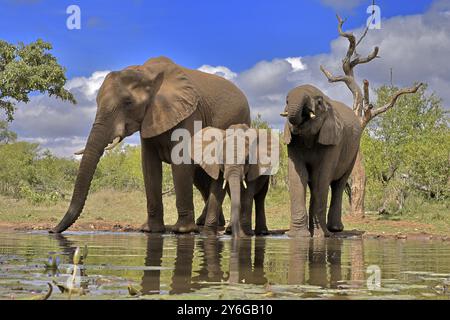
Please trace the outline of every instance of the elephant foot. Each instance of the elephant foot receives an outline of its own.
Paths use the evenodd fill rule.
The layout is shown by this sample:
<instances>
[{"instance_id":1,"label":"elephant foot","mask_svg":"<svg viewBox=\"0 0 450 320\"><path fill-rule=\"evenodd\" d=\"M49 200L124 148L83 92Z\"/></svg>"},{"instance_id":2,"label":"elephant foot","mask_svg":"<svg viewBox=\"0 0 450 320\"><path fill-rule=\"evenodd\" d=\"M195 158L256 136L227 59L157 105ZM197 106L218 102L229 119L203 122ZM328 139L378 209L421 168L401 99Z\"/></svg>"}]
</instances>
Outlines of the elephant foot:
<instances>
[{"instance_id":1,"label":"elephant foot","mask_svg":"<svg viewBox=\"0 0 450 320\"><path fill-rule=\"evenodd\" d=\"M255 235L268 235L270 234L268 229L267 227L257 228L259 227L255 228Z\"/></svg>"},{"instance_id":2,"label":"elephant foot","mask_svg":"<svg viewBox=\"0 0 450 320\"><path fill-rule=\"evenodd\" d=\"M159 221L153 221L149 220L140 227L140 231L142 232L151 233L164 233L166 230L163 222Z\"/></svg>"},{"instance_id":3,"label":"elephant foot","mask_svg":"<svg viewBox=\"0 0 450 320\"><path fill-rule=\"evenodd\" d=\"M205 224L206 214L204 216L203 212L202 215L199 216L196 221L196 225L199 226L203 226Z\"/></svg>"},{"instance_id":4,"label":"elephant foot","mask_svg":"<svg viewBox=\"0 0 450 320\"><path fill-rule=\"evenodd\" d=\"M334 234L325 229L326 230L319 228L314 228L312 233L312 237L315 238L321 238L330 237Z\"/></svg>"},{"instance_id":5,"label":"elephant foot","mask_svg":"<svg viewBox=\"0 0 450 320\"><path fill-rule=\"evenodd\" d=\"M223 214L223 212L220 212L218 224L218 226L222 227L225 226L225 218Z\"/></svg>"},{"instance_id":6,"label":"elephant foot","mask_svg":"<svg viewBox=\"0 0 450 320\"><path fill-rule=\"evenodd\" d=\"M342 222L338 222L340 223L331 223L327 224L327 229L332 232L342 232L344 229L344 224L343 226Z\"/></svg>"},{"instance_id":7,"label":"elephant foot","mask_svg":"<svg viewBox=\"0 0 450 320\"><path fill-rule=\"evenodd\" d=\"M296 238L306 238L306 237L310 238L311 236L311 234L309 230L305 228L298 229L296 228L292 228L286 233L289 237Z\"/></svg>"},{"instance_id":8,"label":"elephant foot","mask_svg":"<svg viewBox=\"0 0 450 320\"><path fill-rule=\"evenodd\" d=\"M194 220L193 215L189 215L185 216L179 216L178 220L174 226L173 225L172 231L175 233L185 233L198 232L199 229Z\"/></svg>"},{"instance_id":9,"label":"elephant foot","mask_svg":"<svg viewBox=\"0 0 450 320\"><path fill-rule=\"evenodd\" d=\"M240 237L251 237L255 235L255 232L250 228L241 228L241 230L239 230L238 235ZM225 230L225 234L230 235L232 235L233 234L231 224L228 224L228 225Z\"/></svg>"},{"instance_id":10,"label":"elephant foot","mask_svg":"<svg viewBox=\"0 0 450 320\"><path fill-rule=\"evenodd\" d=\"M200 234L203 236L211 237L212 236L217 236L217 228L215 227L204 226L201 231Z\"/></svg>"},{"instance_id":11,"label":"elephant foot","mask_svg":"<svg viewBox=\"0 0 450 320\"><path fill-rule=\"evenodd\" d=\"M201 213L203 214L201 216L197 218L196 223L196 225L201 226L205 226L206 214ZM226 226L225 225L225 219L223 213L221 212L219 216L218 225L220 227Z\"/></svg>"}]
</instances>

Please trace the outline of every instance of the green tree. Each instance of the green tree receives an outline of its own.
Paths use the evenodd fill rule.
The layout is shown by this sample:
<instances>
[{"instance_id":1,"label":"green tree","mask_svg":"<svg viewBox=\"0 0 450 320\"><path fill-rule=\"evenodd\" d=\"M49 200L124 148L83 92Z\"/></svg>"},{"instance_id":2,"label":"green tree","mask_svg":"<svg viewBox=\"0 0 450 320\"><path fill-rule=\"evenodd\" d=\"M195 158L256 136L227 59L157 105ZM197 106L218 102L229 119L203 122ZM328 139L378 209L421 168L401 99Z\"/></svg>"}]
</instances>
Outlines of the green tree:
<instances>
[{"instance_id":1,"label":"green tree","mask_svg":"<svg viewBox=\"0 0 450 320\"><path fill-rule=\"evenodd\" d=\"M374 119L367 128L368 129L363 136L361 146L365 155L365 163L368 177L369 197L373 197L371 202L376 203L380 211L398 210L402 208L407 196L412 193L420 195L428 199L442 200L449 197L449 187L450 165L449 161L450 139L450 132L448 115L443 108L441 100L433 94L426 95L427 86L423 85L416 93L404 96L398 100L395 110L389 110L383 115ZM385 104L398 89L390 86L382 86L377 90L378 104Z\"/></svg>"},{"instance_id":2,"label":"green tree","mask_svg":"<svg viewBox=\"0 0 450 320\"><path fill-rule=\"evenodd\" d=\"M17 138L17 134L14 132L9 130L8 122L4 121L0 121L0 144L6 144L15 142Z\"/></svg>"},{"instance_id":3,"label":"green tree","mask_svg":"<svg viewBox=\"0 0 450 320\"><path fill-rule=\"evenodd\" d=\"M34 92L47 93L52 96L75 103L76 101L72 94L63 87L66 81L65 72L65 68L59 65L56 58L48 52L52 49L51 44L40 39L27 45L20 43L16 45L10 44L0 39L0 109L4 109L8 121L12 121L14 116L15 106L18 102L29 102L29 93Z\"/></svg>"}]
</instances>

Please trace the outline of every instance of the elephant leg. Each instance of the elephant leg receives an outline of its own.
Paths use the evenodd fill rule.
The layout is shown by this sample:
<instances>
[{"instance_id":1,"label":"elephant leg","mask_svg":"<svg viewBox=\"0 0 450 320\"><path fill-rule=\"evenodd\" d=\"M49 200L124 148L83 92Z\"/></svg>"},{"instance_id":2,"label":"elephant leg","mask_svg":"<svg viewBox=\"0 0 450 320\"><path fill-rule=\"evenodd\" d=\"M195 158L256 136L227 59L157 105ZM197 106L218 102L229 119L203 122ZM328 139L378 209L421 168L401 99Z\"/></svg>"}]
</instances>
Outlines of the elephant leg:
<instances>
[{"instance_id":1,"label":"elephant leg","mask_svg":"<svg viewBox=\"0 0 450 320\"><path fill-rule=\"evenodd\" d=\"M214 182L204 171L200 169L200 170L196 171L194 178L194 184L200 192L205 203L205 205L200 216L197 218L196 223L199 226L204 226L207 214L208 202L211 184ZM222 205L218 209L218 226L225 226L225 219L223 214Z\"/></svg>"},{"instance_id":2,"label":"elephant leg","mask_svg":"<svg viewBox=\"0 0 450 320\"><path fill-rule=\"evenodd\" d=\"M305 165L298 157L295 153L299 150L293 150L288 147L288 162L289 184L290 204L291 216L290 229L287 234L291 237L310 237L311 235L308 229L308 221L306 207L306 190L308 179L308 172Z\"/></svg>"},{"instance_id":3,"label":"elephant leg","mask_svg":"<svg viewBox=\"0 0 450 320\"><path fill-rule=\"evenodd\" d=\"M269 233L266 222L265 207L265 198L268 190L269 182L268 178L263 187L258 194L256 194L254 199L255 201L255 234L258 235L268 235ZM260 177L259 179L264 179L264 177Z\"/></svg>"},{"instance_id":4,"label":"elephant leg","mask_svg":"<svg viewBox=\"0 0 450 320\"><path fill-rule=\"evenodd\" d=\"M197 168L194 177L194 184L201 194L203 199L205 203L205 205L200 216L196 219L196 224L200 226L204 225L206 217L207 211L209 192L211 180L206 174L203 170Z\"/></svg>"},{"instance_id":5,"label":"elephant leg","mask_svg":"<svg viewBox=\"0 0 450 320\"><path fill-rule=\"evenodd\" d=\"M310 201L309 220L310 230L313 237L318 238L328 237L332 235L328 230L326 226L326 213L328 196L329 188L329 183L322 176L313 180L310 185L311 195Z\"/></svg>"},{"instance_id":6,"label":"elephant leg","mask_svg":"<svg viewBox=\"0 0 450 320\"><path fill-rule=\"evenodd\" d=\"M222 206L226 191L222 189L221 184L223 180L220 179L212 182L210 188L209 197L207 201L207 210L204 227L201 234L212 235L210 234L216 235L219 222L219 216L220 210L219 210Z\"/></svg>"},{"instance_id":7,"label":"elephant leg","mask_svg":"<svg viewBox=\"0 0 450 320\"><path fill-rule=\"evenodd\" d=\"M343 231L344 227L341 217L342 211L342 202L343 194L349 174L345 174L342 178L331 183L331 202L330 207L328 213L327 225L327 229L332 232L339 232Z\"/></svg>"},{"instance_id":8,"label":"elephant leg","mask_svg":"<svg viewBox=\"0 0 450 320\"><path fill-rule=\"evenodd\" d=\"M173 179L176 197L176 205L178 213L178 219L176 223L173 227L173 232L178 233L184 233L197 232L198 228L194 220L193 188L194 168L191 164L181 164L177 165L173 164L172 169Z\"/></svg>"},{"instance_id":9,"label":"elephant leg","mask_svg":"<svg viewBox=\"0 0 450 320\"><path fill-rule=\"evenodd\" d=\"M241 192L241 205L240 224L243 235L241 232L240 236L253 236L254 234L253 230L252 229L252 218L253 200L254 196L253 192L249 189L248 189L243 192Z\"/></svg>"},{"instance_id":10,"label":"elephant leg","mask_svg":"<svg viewBox=\"0 0 450 320\"><path fill-rule=\"evenodd\" d=\"M150 143L144 139L141 139L142 151L142 166L147 202L147 210L148 218L146 223L140 229L145 232L156 233L160 233L165 232L163 217L162 185L162 162L157 156L157 152L149 146Z\"/></svg>"}]
</instances>

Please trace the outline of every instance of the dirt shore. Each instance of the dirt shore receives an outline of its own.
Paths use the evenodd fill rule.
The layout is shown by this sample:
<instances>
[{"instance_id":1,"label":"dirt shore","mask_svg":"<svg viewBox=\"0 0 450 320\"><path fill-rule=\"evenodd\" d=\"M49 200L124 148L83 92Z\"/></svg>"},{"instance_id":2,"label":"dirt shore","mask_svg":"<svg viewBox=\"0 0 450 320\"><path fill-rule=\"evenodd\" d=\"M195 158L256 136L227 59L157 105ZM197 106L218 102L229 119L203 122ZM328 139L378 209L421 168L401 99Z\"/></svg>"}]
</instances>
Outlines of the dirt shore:
<instances>
[{"instance_id":1,"label":"dirt shore","mask_svg":"<svg viewBox=\"0 0 450 320\"><path fill-rule=\"evenodd\" d=\"M436 234L425 232L414 232L408 231L404 232L400 231L385 231L381 230L378 232L370 231L366 231L358 229L347 229L342 232L333 234L333 237L346 238L381 239L416 240L431 240L450 241L450 235ZM131 224L119 222L97 221L95 222L78 222L71 227L69 231L110 232L141 232L140 225ZM0 232L15 232L42 231L49 230L55 225L52 223L18 223L0 222ZM288 231L287 229L282 229L278 230L271 230L271 235L281 235ZM389 224L394 228L402 229L397 221L390 221ZM166 228L168 233L172 232L169 224ZM223 235L224 228L219 229L219 233ZM403 227L408 222L403 221L400 223Z\"/></svg>"}]
</instances>

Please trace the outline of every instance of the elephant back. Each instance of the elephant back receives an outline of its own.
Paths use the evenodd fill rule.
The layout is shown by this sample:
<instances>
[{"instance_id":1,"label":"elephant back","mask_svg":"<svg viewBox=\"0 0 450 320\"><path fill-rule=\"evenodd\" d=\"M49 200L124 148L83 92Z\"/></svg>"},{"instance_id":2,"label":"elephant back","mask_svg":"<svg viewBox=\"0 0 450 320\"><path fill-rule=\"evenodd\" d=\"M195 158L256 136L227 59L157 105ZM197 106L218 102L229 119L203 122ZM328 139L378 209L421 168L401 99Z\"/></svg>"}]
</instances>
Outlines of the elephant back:
<instances>
[{"instance_id":1,"label":"elephant back","mask_svg":"<svg viewBox=\"0 0 450 320\"><path fill-rule=\"evenodd\" d=\"M250 110L247 98L241 90L232 82L218 75L207 73L197 70L182 68L185 73L197 89L201 97L203 104L209 111L211 115L212 122L210 126L216 127L221 129L225 129L234 124L245 124L250 125Z\"/></svg>"}]
</instances>

